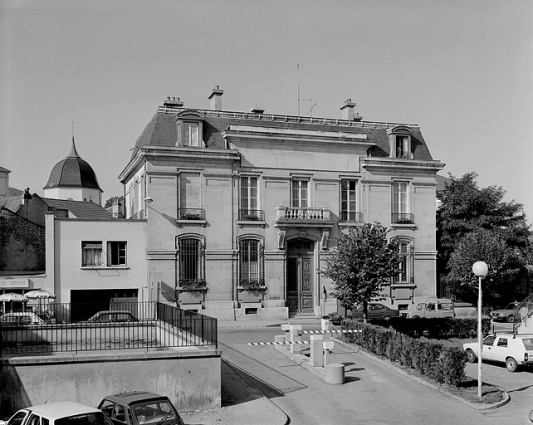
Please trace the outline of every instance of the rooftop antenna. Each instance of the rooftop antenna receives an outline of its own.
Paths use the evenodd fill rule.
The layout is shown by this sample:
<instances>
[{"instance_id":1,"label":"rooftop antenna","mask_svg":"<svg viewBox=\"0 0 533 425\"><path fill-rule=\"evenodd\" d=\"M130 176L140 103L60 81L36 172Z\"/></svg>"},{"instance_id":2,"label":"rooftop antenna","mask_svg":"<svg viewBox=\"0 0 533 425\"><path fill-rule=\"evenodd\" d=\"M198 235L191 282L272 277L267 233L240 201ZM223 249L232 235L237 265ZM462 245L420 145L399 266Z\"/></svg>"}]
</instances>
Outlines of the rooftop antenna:
<instances>
[{"instance_id":1,"label":"rooftop antenna","mask_svg":"<svg viewBox=\"0 0 533 425\"><path fill-rule=\"evenodd\" d=\"M297 87L298 105L298 117L300 117L300 95L299 78L299 64L297 64Z\"/></svg>"}]
</instances>

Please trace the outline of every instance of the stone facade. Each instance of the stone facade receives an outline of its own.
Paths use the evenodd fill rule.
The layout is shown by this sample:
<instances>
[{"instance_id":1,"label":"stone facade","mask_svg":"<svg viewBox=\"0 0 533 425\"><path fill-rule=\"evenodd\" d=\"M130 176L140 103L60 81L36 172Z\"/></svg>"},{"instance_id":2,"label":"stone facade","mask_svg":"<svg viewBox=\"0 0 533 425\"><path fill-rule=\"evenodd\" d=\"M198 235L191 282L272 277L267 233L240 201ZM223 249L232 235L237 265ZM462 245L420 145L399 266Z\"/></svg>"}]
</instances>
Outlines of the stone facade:
<instances>
[{"instance_id":1,"label":"stone facade","mask_svg":"<svg viewBox=\"0 0 533 425\"><path fill-rule=\"evenodd\" d=\"M126 218L147 218L147 253L149 285L158 289L152 299L178 303L183 307L224 319L285 319L291 314L308 312L317 316L336 309L335 299L322 297L331 292L332 283L320 274L325 259L335 247L335 238L343 231L366 222L378 222L391 229L390 236L401 238L404 260L401 271L384 294L390 304L403 307L415 296L435 295L436 275L436 248L435 219L436 173L445 165L432 158L418 126L364 121L353 112L354 103L348 100L342 108L345 119L340 120L263 114L260 110L244 113L222 111L221 104L222 91L217 88L211 97L211 110L187 109L179 99L169 99L158 110L135 145L131 159L119 177L125 188ZM204 290L196 303L180 299L183 286L192 282L202 285ZM249 290L250 283L257 287Z\"/></svg>"}]
</instances>

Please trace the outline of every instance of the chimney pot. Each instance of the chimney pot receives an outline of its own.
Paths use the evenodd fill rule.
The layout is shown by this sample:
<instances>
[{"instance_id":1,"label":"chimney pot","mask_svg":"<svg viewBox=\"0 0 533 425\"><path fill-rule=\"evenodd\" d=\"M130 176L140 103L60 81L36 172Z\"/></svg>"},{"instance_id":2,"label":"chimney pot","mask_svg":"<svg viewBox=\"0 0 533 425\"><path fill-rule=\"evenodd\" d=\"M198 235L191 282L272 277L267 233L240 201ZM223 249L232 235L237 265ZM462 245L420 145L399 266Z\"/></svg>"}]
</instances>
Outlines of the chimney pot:
<instances>
[{"instance_id":1,"label":"chimney pot","mask_svg":"<svg viewBox=\"0 0 533 425\"><path fill-rule=\"evenodd\" d=\"M257 114L263 114L265 110L265 109L257 107L256 107L252 109L251 112Z\"/></svg>"},{"instance_id":2,"label":"chimney pot","mask_svg":"<svg viewBox=\"0 0 533 425\"><path fill-rule=\"evenodd\" d=\"M222 110L222 96L224 92L224 91L220 89L218 85L212 90L212 92L210 96L209 95L210 105L210 109L213 110L218 110L218 111Z\"/></svg>"}]
</instances>

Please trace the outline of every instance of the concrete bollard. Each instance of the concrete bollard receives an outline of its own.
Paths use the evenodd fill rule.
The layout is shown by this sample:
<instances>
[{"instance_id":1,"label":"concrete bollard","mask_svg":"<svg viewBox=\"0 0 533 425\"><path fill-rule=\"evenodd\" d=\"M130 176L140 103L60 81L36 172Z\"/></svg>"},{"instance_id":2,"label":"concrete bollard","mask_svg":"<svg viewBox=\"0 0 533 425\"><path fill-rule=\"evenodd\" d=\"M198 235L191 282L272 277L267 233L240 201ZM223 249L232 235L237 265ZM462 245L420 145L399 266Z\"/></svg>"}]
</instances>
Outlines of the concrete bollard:
<instances>
[{"instance_id":1,"label":"concrete bollard","mask_svg":"<svg viewBox=\"0 0 533 425\"><path fill-rule=\"evenodd\" d=\"M324 363L323 346L322 347L323 341L323 335L310 335L310 360L311 366L316 367L322 367Z\"/></svg>"},{"instance_id":2,"label":"concrete bollard","mask_svg":"<svg viewBox=\"0 0 533 425\"><path fill-rule=\"evenodd\" d=\"M325 382L336 385L340 384L344 384L345 380L345 368L344 364L334 363L327 365L327 369Z\"/></svg>"},{"instance_id":3,"label":"concrete bollard","mask_svg":"<svg viewBox=\"0 0 533 425\"><path fill-rule=\"evenodd\" d=\"M290 332L289 330L291 344L290 345L290 352L293 353L301 353L302 351L302 345L293 343L293 342L297 341L301 341L302 333L302 326L300 325L290 325Z\"/></svg>"}]
</instances>

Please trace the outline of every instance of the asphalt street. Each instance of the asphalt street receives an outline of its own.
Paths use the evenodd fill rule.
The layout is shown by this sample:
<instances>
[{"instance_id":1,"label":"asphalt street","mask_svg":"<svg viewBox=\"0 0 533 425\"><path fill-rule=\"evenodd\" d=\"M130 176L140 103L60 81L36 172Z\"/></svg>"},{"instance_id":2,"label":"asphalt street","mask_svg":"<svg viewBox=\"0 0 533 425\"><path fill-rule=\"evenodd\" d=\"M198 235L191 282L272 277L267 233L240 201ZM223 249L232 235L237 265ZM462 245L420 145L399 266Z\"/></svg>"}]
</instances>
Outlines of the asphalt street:
<instances>
[{"instance_id":1,"label":"asphalt street","mask_svg":"<svg viewBox=\"0 0 533 425\"><path fill-rule=\"evenodd\" d=\"M224 359L237 367L243 377L281 410L289 416L291 424L339 424L350 423L373 424L407 424L412 425L433 423L446 424L463 424L467 423L508 425L527 424L527 412L533 408L533 396L531 388L531 371L511 375L508 388L512 391L511 402L507 405L490 411L479 411L465 405L435 389L422 384L400 373L383 362L364 356L355 347L351 349L337 345L329 357L329 362L340 362L346 365L346 383L342 385L329 385L277 351L271 346L251 346L250 342L274 341L274 336L284 333L278 328L258 328L219 329L219 339ZM487 377L500 379L501 368L487 364Z\"/></svg>"}]
</instances>

